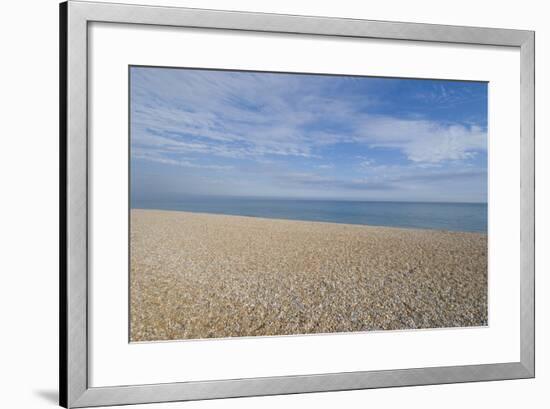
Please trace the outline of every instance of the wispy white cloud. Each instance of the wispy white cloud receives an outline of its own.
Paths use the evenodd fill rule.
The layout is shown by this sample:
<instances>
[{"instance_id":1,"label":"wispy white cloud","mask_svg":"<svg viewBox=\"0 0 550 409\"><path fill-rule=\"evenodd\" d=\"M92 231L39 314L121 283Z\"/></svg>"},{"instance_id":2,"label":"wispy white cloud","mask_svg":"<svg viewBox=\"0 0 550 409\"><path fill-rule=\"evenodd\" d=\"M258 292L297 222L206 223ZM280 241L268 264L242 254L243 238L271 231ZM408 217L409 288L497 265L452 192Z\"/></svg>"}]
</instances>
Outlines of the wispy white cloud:
<instances>
[{"instance_id":1,"label":"wispy white cloud","mask_svg":"<svg viewBox=\"0 0 550 409\"><path fill-rule=\"evenodd\" d=\"M187 168L203 169L214 170L229 170L234 168L233 166L225 165L217 165L201 164L192 160L177 158L179 159L174 159L160 155L156 152L138 152L140 151L132 153L134 158L154 162L184 167Z\"/></svg>"},{"instance_id":2,"label":"wispy white cloud","mask_svg":"<svg viewBox=\"0 0 550 409\"><path fill-rule=\"evenodd\" d=\"M134 75L132 120L133 142L154 148L162 147L170 151L204 153L224 157L238 158L271 155L303 157L316 157L318 148L337 143L363 143L373 148L398 149L411 161L433 163L449 160L463 160L471 158L477 150L486 150L486 132L481 127L416 119L407 119L386 115L373 115L363 108L369 103L359 104L353 99L341 100L324 95L327 91L316 87L315 80L270 74L248 74L244 76L231 73L213 75L210 71L150 70L138 70ZM317 129L319 124L326 125L325 129ZM332 132L326 129L332 127L338 130Z\"/></svg>"},{"instance_id":3,"label":"wispy white cloud","mask_svg":"<svg viewBox=\"0 0 550 409\"><path fill-rule=\"evenodd\" d=\"M363 170L364 169L368 169L375 165L376 161L373 159L363 156L359 156L356 158L360 160L360 161L358 165L358 168Z\"/></svg>"},{"instance_id":4,"label":"wispy white cloud","mask_svg":"<svg viewBox=\"0 0 550 409\"><path fill-rule=\"evenodd\" d=\"M413 97L420 102L431 104L435 109L446 108L468 103L472 103L472 100L485 97L479 95L474 95L471 87L469 87L467 82L462 85L456 82L452 82L452 86L441 82L437 84L431 84L431 86L421 92L415 94Z\"/></svg>"},{"instance_id":5,"label":"wispy white cloud","mask_svg":"<svg viewBox=\"0 0 550 409\"><path fill-rule=\"evenodd\" d=\"M355 87L364 84L350 79L332 77L330 82L319 76L312 76L144 68L132 70L131 152L134 160L169 165L184 169L210 171L232 171L231 176L234 180L246 178L252 171L256 187L274 180L305 192L309 189L319 192L330 189L349 192L422 188L434 182L482 177L486 169L472 163L487 151L487 132L481 125L460 120L453 121L431 118L424 115L399 114L398 110L378 109L379 105L389 107L380 94L363 88L358 92L354 92ZM467 99L467 93L456 94L452 87L445 87L423 95L424 102L447 103L456 98ZM360 155L362 147L374 152L387 152L408 164L383 163L376 154ZM329 178L316 174L333 174L328 170L335 169L341 174L343 165L348 165L357 172L342 174L341 178ZM348 159L338 159L335 146L350 150ZM284 177L280 176L285 170L308 168L307 172L290 172ZM342 88L347 90L342 97Z\"/></svg>"},{"instance_id":6,"label":"wispy white cloud","mask_svg":"<svg viewBox=\"0 0 550 409\"><path fill-rule=\"evenodd\" d=\"M438 200L445 201L454 201L461 197L440 189L441 184L455 186L456 191L475 182L480 190L484 189L487 176L486 170L481 168L467 169L426 169L418 167L378 165L370 167L370 171L360 176L346 177L337 175L333 176L322 175L314 172L291 172L279 174L273 182L275 186L299 191L305 197L312 195L319 197L324 197L328 194L334 194L340 198L363 199L388 199L403 198L404 192L409 200L422 200L424 194L435 189L439 190Z\"/></svg>"},{"instance_id":7,"label":"wispy white cloud","mask_svg":"<svg viewBox=\"0 0 550 409\"><path fill-rule=\"evenodd\" d=\"M383 148L398 149L404 153L408 159L414 162L420 162L435 163L443 161L451 161L470 159L479 151L487 151L487 135L485 130L478 126L467 126L460 124L448 124L425 120L417 120L403 119L385 116L369 116L360 119L361 125L358 130L358 134L354 136L354 140L366 143L375 148Z\"/></svg>"}]
</instances>

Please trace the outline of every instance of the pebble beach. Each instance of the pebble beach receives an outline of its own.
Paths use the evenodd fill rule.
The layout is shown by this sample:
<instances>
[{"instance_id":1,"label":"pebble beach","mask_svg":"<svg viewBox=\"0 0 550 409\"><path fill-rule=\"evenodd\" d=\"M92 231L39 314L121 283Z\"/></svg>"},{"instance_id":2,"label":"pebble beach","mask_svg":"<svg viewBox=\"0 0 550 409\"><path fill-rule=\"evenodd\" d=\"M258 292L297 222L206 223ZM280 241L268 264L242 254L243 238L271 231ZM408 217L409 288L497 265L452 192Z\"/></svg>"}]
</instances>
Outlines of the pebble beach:
<instances>
[{"instance_id":1,"label":"pebble beach","mask_svg":"<svg viewBox=\"0 0 550 409\"><path fill-rule=\"evenodd\" d=\"M170 211L132 209L130 219L130 340L134 342L188 339L286 335L363 331L482 326L487 325L487 234L368 226Z\"/></svg>"}]
</instances>

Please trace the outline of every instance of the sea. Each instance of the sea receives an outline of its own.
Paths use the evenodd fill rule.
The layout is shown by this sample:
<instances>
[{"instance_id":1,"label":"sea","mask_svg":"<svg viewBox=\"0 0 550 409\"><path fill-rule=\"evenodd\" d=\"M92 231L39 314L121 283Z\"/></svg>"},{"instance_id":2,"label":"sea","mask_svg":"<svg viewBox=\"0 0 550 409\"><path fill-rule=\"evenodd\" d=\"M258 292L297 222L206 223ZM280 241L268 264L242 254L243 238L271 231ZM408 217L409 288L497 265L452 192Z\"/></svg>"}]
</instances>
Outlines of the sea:
<instances>
[{"instance_id":1,"label":"sea","mask_svg":"<svg viewBox=\"0 0 550 409\"><path fill-rule=\"evenodd\" d=\"M450 203L414 202L329 200L252 198L223 197L190 197L185 199L156 201L132 199L131 207L138 209L149 209L170 210L279 219L328 222L363 225L442 230L453 231L487 233L487 219L488 211L486 203Z\"/></svg>"}]
</instances>

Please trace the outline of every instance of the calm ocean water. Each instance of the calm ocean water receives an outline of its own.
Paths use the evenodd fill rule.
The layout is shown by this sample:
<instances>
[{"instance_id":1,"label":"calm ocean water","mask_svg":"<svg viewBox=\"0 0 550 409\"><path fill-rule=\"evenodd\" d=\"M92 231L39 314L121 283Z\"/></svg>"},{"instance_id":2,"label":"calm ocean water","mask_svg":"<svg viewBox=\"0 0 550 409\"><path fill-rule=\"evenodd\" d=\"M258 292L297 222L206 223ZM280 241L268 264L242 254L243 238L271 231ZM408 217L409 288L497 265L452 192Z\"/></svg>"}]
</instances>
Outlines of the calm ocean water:
<instances>
[{"instance_id":1,"label":"calm ocean water","mask_svg":"<svg viewBox=\"0 0 550 409\"><path fill-rule=\"evenodd\" d=\"M431 203L409 202L376 202L317 200L267 199L245 198L210 198L188 198L184 200L159 202L132 200L132 208L172 210L283 219L315 221L397 227L431 229L487 233L487 203Z\"/></svg>"}]
</instances>

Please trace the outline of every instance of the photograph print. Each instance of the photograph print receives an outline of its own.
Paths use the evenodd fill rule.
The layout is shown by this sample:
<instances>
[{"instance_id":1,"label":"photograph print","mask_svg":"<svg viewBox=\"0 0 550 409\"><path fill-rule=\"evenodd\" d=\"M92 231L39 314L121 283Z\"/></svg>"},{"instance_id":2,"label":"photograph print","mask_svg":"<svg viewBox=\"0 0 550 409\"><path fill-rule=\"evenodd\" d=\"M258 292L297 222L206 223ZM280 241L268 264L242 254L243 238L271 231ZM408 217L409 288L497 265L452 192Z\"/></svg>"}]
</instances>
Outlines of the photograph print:
<instances>
[{"instance_id":1,"label":"photograph print","mask_svg":"<svg viewBox=\"0 0 550 409\"><path fill-rule=\"evenodd\" d=\"M370 77L362 76L241 71L167 67L129 66L129 139L130 147L129 238L130 342L239 337L275 336L488 326L487 224L488 174L488 86L487 82Z\"/></svg>"}]
</instances>

